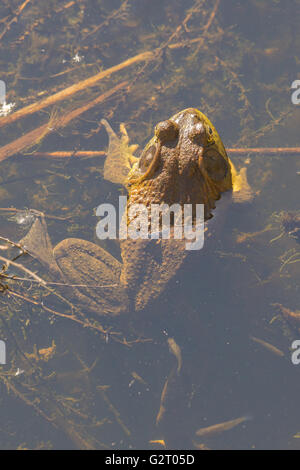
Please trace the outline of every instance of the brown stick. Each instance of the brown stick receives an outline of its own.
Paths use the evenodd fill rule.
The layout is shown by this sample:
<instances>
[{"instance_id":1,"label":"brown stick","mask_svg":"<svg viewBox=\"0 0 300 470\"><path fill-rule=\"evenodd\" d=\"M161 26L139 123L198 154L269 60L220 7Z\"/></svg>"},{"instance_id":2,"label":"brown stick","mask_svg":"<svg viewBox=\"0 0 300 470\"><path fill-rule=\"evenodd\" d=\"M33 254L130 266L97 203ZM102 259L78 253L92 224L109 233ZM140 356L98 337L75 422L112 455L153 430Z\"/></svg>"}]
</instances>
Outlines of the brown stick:
<instances>
[{"instance_id":1,"label":"brown stick","mask_svg":"<svg viewBox=\"0 0 300 470\"><path fill-rule=\"evenodd\" d=\"M13 113L0 119L0 128L12 123L24 117L34 113L69 97L78 92L94 85L98 82L114 73L134 64L147 61L155 58L157 51L161 48L157 48L152 51L147 51L136 55L124 61L117 65L102 71L95 75L68 87L46 98L20 109ZM181 48L187 44L180 42L179 42L179 43L169 44L165 45L171 49ZM211 23L211 22L215 15L215 8L211 18L206 26L205 31L207 30ZM191 43L203 41L203 37L194 39L188 42ZM186 20L188 20L190 15L187 16ZM173 38L174 34L170 37ZM218 0L217 0L216 4L218 4Z\"/></svg>"},{"instance_id":2,"label":"brown stick","mask_svg":"<svg viewBox=\"0 0 300 470\"><path fill-rule=\"evenodd\" d=\"M206 39L206 36L209 29L217 13L219 7L220 1L221 0L216 0L214 7L206 24L203 30L203 32L199 41L194 41L199 43L194 53L196 55L198 54Z\"/></svg>"},{"instance_id":3,"label":"brown stick","mask_svg":"<svg viewBox=\"0 0 300 470\"><path fill-rule=\"evenodd\" d=\"M68 87L63 90L25 107L5 117L0 120L0 128L8 124L11 124L19 119L41 110L60 101L68 98L81 90L85 90L90 87L93 86L102 79L109 76L115 72L139 62L150 60L154 56L153 52L149 51L137 55L117 65L103 71L102 71L95 75Z\"/></svg>"},{"instance_id":4,"label":"brown stick","mask_svg":"<svg viewBox=\"0 0 300 470\"><path fill-rule=\"evenodd\" d=\"M11 260L8 260L8 259L1 256L0 257L0 261L6 262L7 266L11 265L19 269L20 269L30 276L34 278L38 283L44 286L48 285L47 284L46 281L45 281L34 273L23 266Z\"/></svg>"},{"instance_id":5,"label":"brown stick","mask_svg":"<svg viewBox=\"0 0 300 470\"><path fill-rule=\"evenodd\" d=\"M0 162L15 154L22 151L32 145L39 140L41 136L44 136L51 132L54 129L47 123L29 132L21 137L10 143L0 148ZM86 111L98 104L104 101L122 88L124 88L127 84L127 82L122 82L110 90L99 96L94 100L86 104L80 108L78 108L64 115L56 120L54 124L55 129L61 128L66 126L71 120L76 118Z\"/></svg>"},{"instance_id":6,"label":"brown stick","mask_svg":"<svg viewBox=\"0 0 300 470\"><path fill-rule=\"evenodd\" d=\"M105 330L100 324L96 324L90 323L88 319L84 321L77 317L73 314L65 314L52 309L52 308L48 307L42 302L37 301L26 296L18 293L10 289L9 294L26 301L32 304L40 307L44 310L51 314L65 319L69 319L85 327L89 328L94 329L105 335L108 334L114 338L114 336L119 334L110 330Z\"/></svg>"},{"instance_id":7,"label":"brown stick","mask_svg":"<svg viewBox=\"0 0 300 470\"><path fill-rule=\"evenodd\" d=\"M13 113L0 119L0 128L6 125L13 123L19 119L34 113L67 98L76 93L89 87L93 86L102 79L111 75L116 72L121 70L136 63L148 61L154 59L157 52L162 48L157 48L152 51L147 51L136 55L124 61L117 65L102 71L95 75L68 87L46 98L20 109ZM186 24L192 15L193 12L187 15L184 21L171 36L165 46L172 49L181 48L187 44L182 42L169 44L169 41L173 39L176 35ZM204 33L206 33L214 18L219 5L219 0L217 0L214 8L207 24L204 29ZM188 42L191 44L195 42L203 42L205 38L201 37L202 38L195 38ZM26 0L23 4L28 3L29 0Z\"/></svg>"},{"instance_id":8,"label":"brown stick","mask_svg":"<svg viewBox=\"0 0 300 470\"><path fill-rule=\"evenodd\" d=\"M260 147L256 148L226 148L227 152L234 155L234 154L238 155L249 154L279 154L283 153L292 154L300 154L300 147Z\"/></svg>"},{"instance_id":9,"label":"brown stick","mask_svg":"<svg viewBox=\"0 0 300 470\"><path fill-rule=\"evenodd\" d=\"M31 0L25 0L18 8L15 15L8 23L0 34L0 41L6 33L10 28L10 27L13 22L17 22L18 18L18 17L26 6Z\"/></svg>"},{"instance_id":10,"label":"brown stick","mask_svg":"<svg viewBox=\"0 0 300 470\"><path fill-rule=\"evenodd\" d=\"M33 209L18 209L13 207L5 208L0 207L0 212L22 213L27 212L37 216L40 216L51 219L64 221L67 220L68 220L73 217L71 216L66 217L62 217L51 215L49 215L43 212ZM1 240L1 236L0 238Z\"/></svg>"},{"instance_id":11,"label":"brown stick","mask_svg":"<svg viewBox=\"0 0 300 470\"><path fill-rule=\"evenodd\" d=\"M97 157L101 156L105 157L108 153L104 151L57 151L55 152L36 152L31 155L31 156L38 157L43 157L60 158L81 157Z\"/></svg>"},{"instance_id":12,"label":"brown stick","mask_svg":"<svg viewBox=\"0 0 300 470\"><path fill-rule=\"evenodd\" d=\"M284 148L277 147L271 148L267 147L249 148L227 148L226 150L228 154L235 155L260 154L270 155L275 154L280 154L284 153L294 155L300 154L300 147L282 147ZM83 151L68 151L46 152L35 152L29 156L38 157L65 158L78 157L84 158L85 157L106 157L107 153L106 151Z\"/></svg>"}]
</instances>

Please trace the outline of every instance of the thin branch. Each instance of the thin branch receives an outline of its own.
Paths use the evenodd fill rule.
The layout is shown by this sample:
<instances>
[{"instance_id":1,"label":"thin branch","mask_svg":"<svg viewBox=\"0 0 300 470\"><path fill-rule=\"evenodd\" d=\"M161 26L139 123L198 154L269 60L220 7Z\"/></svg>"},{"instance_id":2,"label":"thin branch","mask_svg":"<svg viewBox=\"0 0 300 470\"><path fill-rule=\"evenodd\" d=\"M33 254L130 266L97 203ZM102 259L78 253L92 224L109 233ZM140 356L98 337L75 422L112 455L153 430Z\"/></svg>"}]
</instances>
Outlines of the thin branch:
<instances>
[{"instance_id":1,"label":"thin branch","mask_svg":"<svg viewBox=\"0 0 300 470\"><path fill-rule=\"evenodd\" d=\"M25 272L34 279L40 284L44 286L48 285L46 284L48 283L34 273L22 265L13 261L10 260L4 257L0 256L0 260L7 264L7 268L10 264L11 265Z\"/></svg>"},{"instance_id":2,"label":"thin branch","mask_svg":"<svg viewBox=\"0 0 300 470\"><path fill-rule=\"evenodd\" d=\"M49 123L47 123L31 131L12 142L0 148L0 162L15 154L20 152L33 145L34 143L54 130L65 127L70 121L78 117L85 112L95 106L104 101L123 88L127 86L128 82L122 82L111 89L100 95L95 99L79 108L67 113L61 117L57 117L51 127ZM2 122L0 120L0 128Z\"/></svg>"},{"instance_id":3,"label":"thin branch","mask_svg":"<svg viewBox=\"0 0 300 470\"><path fill-rule=\"evenodd\" d=\"M58 286L69 287L74 287L95 288L93 289L102 288L100 289L105 288L118 287L118 284L97 285L77 284L71 284L65 283L53 282L45 281L47 286L48 285ZM22 281L33 283L40 283L39 281L31 279L18 277L17 276L13 276L1 275L0 273L0 277L1 277L7 280L18 281Z\"/></svg>"},{"instance_id":4,"label":"thin branch","mask_svg":"<svg viewBox=\"0 0 300 470\"><path fill-rule=\"evenodd\" d=\"M251 153L252 154L279 154L283 153L290 154L300 154L300 147L264 147L250 148L244 147L246 148L227 148L226 151L231 154L235 154L240 155Z\"/></svg>"},{"instance_id":5,"label":"thin branch","mask_svg":"<svg viewBox=\"0 0 300 470\"><path fill-rule=\"evenodd\" d=\"M90 87L95 86L98 82L114 73L134 64L145 61L151 60L154 56L153 52L149 51L137 55L131 58L126 60L119 64L100 72L95 75L70 86L46 98L20 109L13 113L5 117L0 120L0 128L4 126L12 123L20 119L43 109L49 106L71 97L76 93L82 90L86 90Z\"/></svg>"},{"instance_id":6,"label":"thin branch","mask_svg":"<svg viewBox=\"0 0 300 470\"><path fill-rule=\"evenodd\" d=\"M108 334L112 336L121 334L116 332L110 331L109 329L105 330L99 323L95 324L91 323L87 320L83 320L77 317L73 314L65 314L57 311L47 306L42 302L37 301L9 289L9 294L20 299L39 307L49 313L58 317L71 320L85 327L89 328L94 329L106 336Z\"/></svg>"},{"instance_id":7,"label":"thin branch","mask_svg":"<svg viewBox=\"0 0 300 470\"><path fill-rule=\"evenodd\" d=\"M40 157L61 158L71 158L75 157L90 158L102 156L105 157L108 153L104 151L57 151L55 152L36 152L32 154L31 155L35 157Z\"/></svg>"},{"instance_id":8,"label":"thin branch","mask_svg":"<svg viewBox=\"0 0 300 470\"><path fill-rule=\"evenodd\" d=\"M241 156L249 154L257 154L272 155L281 154L296 155L300 154L300 147L258 147L254 148L248 147L242 148L226 148L227 153L233 155L239 155ZM106 157L108 152L104 151L86 151L83 150L79 151L67 151L45 152L36 152L30 155L34 157L65 158L74 158L72 157L83 158ZM53 218L55 216L47 216ZM0 207L0 211L2 210Z\"/></svg>"},{"instance_id":9,"label":"thin branch","mask_svg":"<svg viewBox=\"0 0 300 470\"><path fill-rule=\"evenodd\" d=\"M18 8L16 12L14 17L8 22L4 29L0 34L0 40L1 40L10 28L12 23L17 22L19 16L27 5L31 0L25 0Z\"/></svg>"},{"instance_id":10,"label":"thin branch","mask_svg":"<svg viewBox=\"0 0 300 470\"><path fill-rule=\"evenodd\" d=\"M0 212L2 211L4 212L21 213L27 212L40 217L42 216L43 217L51 219L64 221L69 219L73 217L70 216L66 217L55 216L46 214L43 212L33 209L18 209L13 207L7 208L1 208L0 206ZM0 239L2 238L1 236ZM15 242L10 242L13 243Z\"/></svg>"}]
</instances>

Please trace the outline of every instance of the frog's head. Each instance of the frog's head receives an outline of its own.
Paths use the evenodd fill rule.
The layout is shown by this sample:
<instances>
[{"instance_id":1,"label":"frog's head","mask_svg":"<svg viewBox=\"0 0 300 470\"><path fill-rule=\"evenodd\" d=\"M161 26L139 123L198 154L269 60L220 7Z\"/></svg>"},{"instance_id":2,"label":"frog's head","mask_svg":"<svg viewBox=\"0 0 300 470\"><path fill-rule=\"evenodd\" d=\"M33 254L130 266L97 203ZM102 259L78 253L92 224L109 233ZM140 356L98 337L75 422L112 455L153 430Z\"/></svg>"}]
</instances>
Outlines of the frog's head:
<instances>
[{"instance_id":1,"label":"frog's head","mask_svg":"<svg viewBox=\"0 0 300 470\"><path fill-rule=\"evenodd\" d=\"M142 203L147 206L153 203L157 204L164 203L170 205L174 203L204 204L205 210L205 220L211 216L211 211L215 206L215 201L220 198L221 193L232 188L232 179L230 163L221 140L215 128L204 114L193 108L188 108L176 114L169 119L158 123L155 128L154 136L145 147L138 162L134 166L128 175L129 197L130 203Z\"/></svg>"}]
</instances>

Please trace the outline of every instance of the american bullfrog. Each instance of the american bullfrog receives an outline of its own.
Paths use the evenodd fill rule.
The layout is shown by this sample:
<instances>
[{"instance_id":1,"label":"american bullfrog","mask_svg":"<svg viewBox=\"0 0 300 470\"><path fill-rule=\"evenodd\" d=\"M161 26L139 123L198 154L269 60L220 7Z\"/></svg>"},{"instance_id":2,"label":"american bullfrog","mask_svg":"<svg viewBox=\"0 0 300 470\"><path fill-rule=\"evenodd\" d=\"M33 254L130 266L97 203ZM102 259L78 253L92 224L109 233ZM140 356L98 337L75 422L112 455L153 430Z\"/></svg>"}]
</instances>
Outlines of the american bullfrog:
<instances>
[{"instance_id":1,"label":"american bullfrog","mask_svg":"<svg viewBox=\"0 0 300 470\"><path fill-rule=\"evenodd\" d=\"M109 146L104 168L104 178L112 182L124 185L128 191L127 210L133 203L142 203L148 207L151 204L204 204L204 220L209 221L222 193L226 191L233 195L232 200L242 200L251 198L251 191L247 183L245 167L238 173L228 157L218 133L207 117L197 109L188 108L157 124L152 137L138 159L132 153L137 147L129 144L129 139L124 126L119 126L123 135L119 139L106 120L101 120L109 136ZM52 250L51 243L45 227L42 232L40 226L45 221L36 221L30 232L22 241L29 253L40 258L56 276L73 285L88 285L92 287L74 287L74 294L78 303L93 312L103 315L117 315L130 309L137 311L143 310L151 300L157 298L178 269L189 252L185 248L184 240L172 239L149 240L145 239L125 239L120 241L122 263L101 247L88 241L72 238L63 240Z\"/></svg>"}]
</instances>

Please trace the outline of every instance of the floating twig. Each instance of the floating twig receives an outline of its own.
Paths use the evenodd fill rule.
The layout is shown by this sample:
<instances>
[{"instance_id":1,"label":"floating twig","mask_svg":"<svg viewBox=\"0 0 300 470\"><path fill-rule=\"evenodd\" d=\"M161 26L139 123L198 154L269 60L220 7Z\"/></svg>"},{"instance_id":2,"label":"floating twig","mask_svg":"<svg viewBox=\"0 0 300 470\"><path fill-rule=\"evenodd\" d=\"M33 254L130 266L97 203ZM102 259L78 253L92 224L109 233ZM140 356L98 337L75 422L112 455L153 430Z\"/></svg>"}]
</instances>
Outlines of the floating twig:
<instances>
[{"instance_id":1,"label":"floating twig","mask_svg":"<svg viewBox=\"0 0 300 470\"><path fill-rule=\"evenodd\" d=\"M58 151L54 152L36 152L30 155L38 158L39 157L62 158L70 158L77 157L86 158L90 158L102 156L105 157L108 153L104 151Z\"/></svg>"},{"instance_id":2,"label":"floating twig","mask_svg":"<svg viewBox=\"0 0 300 470\"><path fill-rule=\"evenodd\" d=\"M22 213L27 212L40 217L42 216L43 217L51 219L64 221L70 219L71 217L72 216L65 217L55 216L46 214L43 212L33 209L19 209L12 207L8 208L0 208L0 211L14 213ZM0 239L2 238L1 236Z\"/></svg>"},{"instance_id":3,"label":"floating twig","mask_svg":"<svg viewBox=\"0 0 300 470\"><path fill-rule=\"evenodd\" d=\"M6 33L10 28L12 23L17 22L19 16L27 5L31 0L25 0L18 8L16 11L15 15L6 25L4 29L0 34L0 41Z\"/></svg>"},{"instance_id":4,"label":"floating twig","mask_svg":"<svg viewBox=\"0 0 300 470\"><path fill-rule=\"evenodd\" d=\"M72 287L95 288L93 289L102 288L100 289L105 288L118 287L118 284L97 285L79 284L70 284L61 282L53 282L45 281L47 285L59 286L66 287ZM22 281L33 283L40 283L39 281L31 279L19 277L13 275L13 276L2 275L3 278L7 280L18 281Z\"/></svg>"},{"instance_id":5,"label":"floating twig","mask_svg":"<svg viewBox=\"0 0 300 470\"><path fill-rule=\"evenodd\" d=\"M31 131L12 142L0 148L0 162L15 154L20 152L33 145L36 141L40 140L41 136L45 137L46 135L54 130L65 127L70 121L78 117L85 112L100 103L101 103L126 86L128 82L122 82L111 89L100 95L95 99L79 108L73 110L60 117L55 117L55 121L50 128L49 122ZM0 119L0 128L2 122Z\"/></svg>"},{"instance_id":6,"label":"floating twig","mask_svg":"<svg viewBox=\"0 0 300 470\"><path fill-rule=\"evenodd\" d=\"M252 336L250 336L250 339L255 342L261 345L268 350L274 354L278 356L283 357L285 356L284 352L280 350L280 349L268 342L256 337Z\"/></svg>"},{"instance_id":7,"label":"floating twig","mask_svg":"<svg viewBox=\"0 0 300 470\"><path fill-rule=\"evenodd\" d=\"M300 147L261 147L251 148L245 147L247 148L227 148L226 150L228 154L232 155L245 156L249 154L255 154L274 155L281 154L296 155L300 154ZM45 152L36 152L29 155L34 157L65 158L74 158L72 157L83 158L106 157L107 151L92 151L88 150L86 151L82 150L80 151L67 151Z\"/></svg>"},{"instance_id":8,"label":"floating twig","mask_svg":"<svg viewBox=\"0 0 300 470\"><path fill-rule=\"evenodd\" d=\"M66 99L82 90L86 90L91 87L96 85L100 81L116 72L121 70L136 63L151 60L154 56L154 52L150 51L139 54L116 65L100 72L88 78L70 86L46 98L24 107L5 117L0 120L0 128L5 126L54 104Z\"/></svg>"},{"instance_id":9,"label":"floating twig","mask_svg":"<svg viewBox=\"0 0 300 470\"><path fill-rule=\"evenodd\" d=\"M13 261L10 260L4 257L0 256L0 260L4 262L8 268L9 265L11 265L23 271L34 279L40 284L44 286L48 285L47 284L46 281L45 281L33 272L28 269L22 265Z\"/></svg>"},{"instance_id":10,"label":"floating twig","mask_svg":"<svg viewBox=\"0 0 300 470\"><path fill-rule=\"evenodd\" d=\"M254 154L280 154L284 153L289 154L299 154L300 156L300 147L262 147L250 148L244 147L246 148L227 148L226 151L231 154L235 155Z\"/></svg>"}]
</instances>

